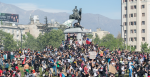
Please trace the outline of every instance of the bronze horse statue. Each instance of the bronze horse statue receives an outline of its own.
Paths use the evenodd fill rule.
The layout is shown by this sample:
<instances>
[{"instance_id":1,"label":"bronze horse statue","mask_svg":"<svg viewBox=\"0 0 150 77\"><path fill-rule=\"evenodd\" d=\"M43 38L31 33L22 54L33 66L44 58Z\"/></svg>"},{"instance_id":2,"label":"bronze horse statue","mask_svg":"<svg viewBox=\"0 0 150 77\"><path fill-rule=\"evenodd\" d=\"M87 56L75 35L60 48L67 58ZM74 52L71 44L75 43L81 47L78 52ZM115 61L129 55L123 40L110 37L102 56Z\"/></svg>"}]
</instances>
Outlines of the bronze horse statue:
<instances>
[{"instance_id":1,"label":"bronze horse statue","mask_svg":"<svg viewBox=\"0 0 150 77\"><path fill-rule=\"evenodd\" d=\"M80 25L82 11L82 8L80 8L79 12L76 5L74 10L73 8L73 14L69 16L69 19L73 19L78 20L78 22Z\"/></svg>"}]
</instances>

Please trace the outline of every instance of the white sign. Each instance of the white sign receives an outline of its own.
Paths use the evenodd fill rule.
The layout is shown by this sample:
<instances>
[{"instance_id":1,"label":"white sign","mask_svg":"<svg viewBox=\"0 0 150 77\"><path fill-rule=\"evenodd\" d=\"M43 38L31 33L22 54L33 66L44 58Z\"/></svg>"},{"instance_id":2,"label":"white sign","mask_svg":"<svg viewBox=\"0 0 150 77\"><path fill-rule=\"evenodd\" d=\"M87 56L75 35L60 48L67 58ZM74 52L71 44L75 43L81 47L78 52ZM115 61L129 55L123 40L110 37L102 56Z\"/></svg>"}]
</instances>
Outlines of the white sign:
<instances>
[{"instance_id":1,"label":"white sign","mask_svg":"<svg viewBox=\"0 0 150 77\"><path fill-rule=\"evenodd\" d=\"M95 51L91 51L90 53L89 51L89 58L91 59L95 59L97 54Z\"/></svg>"}]
</instances>

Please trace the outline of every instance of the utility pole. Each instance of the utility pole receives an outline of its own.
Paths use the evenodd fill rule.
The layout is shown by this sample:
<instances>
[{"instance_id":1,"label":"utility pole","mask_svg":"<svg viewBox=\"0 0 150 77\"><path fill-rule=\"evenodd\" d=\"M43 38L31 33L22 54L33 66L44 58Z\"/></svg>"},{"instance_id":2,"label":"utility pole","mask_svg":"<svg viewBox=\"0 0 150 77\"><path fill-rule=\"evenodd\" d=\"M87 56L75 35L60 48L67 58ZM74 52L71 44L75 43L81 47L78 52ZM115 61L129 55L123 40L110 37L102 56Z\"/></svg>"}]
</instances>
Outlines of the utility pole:
<instances>
[{"instance_id":1,"label":"utility pole","mask_svg":"<svg viewBox=\"0 0 150 77\"><path fill-rule=\"evenodd\" d=\"M45 28L45 32L48 32L48 26L47 15L45 18L45 26L46 24Z\"/></svg>"}]
</instances>

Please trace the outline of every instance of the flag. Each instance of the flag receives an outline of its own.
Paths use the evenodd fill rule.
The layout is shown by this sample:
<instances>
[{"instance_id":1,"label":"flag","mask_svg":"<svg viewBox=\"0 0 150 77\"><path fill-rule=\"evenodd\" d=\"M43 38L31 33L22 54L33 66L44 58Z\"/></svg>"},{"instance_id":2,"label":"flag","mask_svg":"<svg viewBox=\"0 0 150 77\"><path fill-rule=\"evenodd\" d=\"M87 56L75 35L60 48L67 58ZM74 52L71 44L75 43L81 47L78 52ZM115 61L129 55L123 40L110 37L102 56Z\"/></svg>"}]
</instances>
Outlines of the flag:
<instances>
[{"instance_id":1,"label":"flag","mask_svg":"<svg viewBox=\"0 0 150 77\"><path fill-rule=\"evenodd\" d=\"M91 44L92 40L92 39L87 38L86 43L87 44Z\"/></svg>"},{"instance_id":2,"label":"flag","mask_svg":"<svg viewBox=\"0 0 150 77\"><path fill-rule=\"evenodd\" d=\"M70 19L66 21L62 24L67 26L70 27L71 27L72 23L75 19Z\"/></svg>"},{"instance_id":3,"label":"flag","mask_svg":"<svg viewBox=\"0 0 150 77\"><path fill-rule=\"evenodd\" d=\"M21 64L25 64L26 58L25 56L23 63Z\"/></svg>"}]
</instances>

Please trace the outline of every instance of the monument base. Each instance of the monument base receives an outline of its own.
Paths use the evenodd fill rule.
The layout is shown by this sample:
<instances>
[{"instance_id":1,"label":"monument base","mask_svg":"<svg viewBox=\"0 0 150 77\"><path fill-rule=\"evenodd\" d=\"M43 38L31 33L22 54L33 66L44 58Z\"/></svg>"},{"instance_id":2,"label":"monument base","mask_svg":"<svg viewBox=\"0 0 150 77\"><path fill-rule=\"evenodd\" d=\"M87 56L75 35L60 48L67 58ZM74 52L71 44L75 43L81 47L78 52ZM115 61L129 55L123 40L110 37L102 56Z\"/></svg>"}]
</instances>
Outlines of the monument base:
<instances>
[{"instance_id":1,"label":"monument base","mask_svg":"<svg viewBox=\"0 0 150 77\"><path fill-rule=\"evenodd\" d=\"M90 30L83 28L82 29L77 27L78 28L66 28L65 32L64 30L65 38L66 40L67 38L67 37L68 32L71 36L75 33L77 37L78 42L81 38L81 41L83 41L83 37L85 33L91 33L91 30Z\"/></svg>"}]
</instances>

